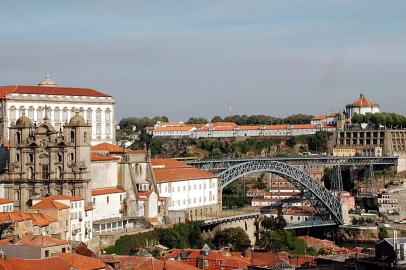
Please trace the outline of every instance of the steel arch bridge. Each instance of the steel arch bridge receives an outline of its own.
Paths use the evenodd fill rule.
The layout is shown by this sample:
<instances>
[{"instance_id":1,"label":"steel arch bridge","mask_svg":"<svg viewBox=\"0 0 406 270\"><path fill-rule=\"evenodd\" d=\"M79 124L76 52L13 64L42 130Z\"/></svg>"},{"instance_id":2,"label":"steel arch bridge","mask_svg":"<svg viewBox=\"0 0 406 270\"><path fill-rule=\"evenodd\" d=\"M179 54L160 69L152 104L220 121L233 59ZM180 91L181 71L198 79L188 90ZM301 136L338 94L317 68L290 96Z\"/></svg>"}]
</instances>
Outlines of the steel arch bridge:
<instances>
[{"instance_id":1,"label":"steel arch bridge","mask_svg":"<svg viewBox=\"0 0 406 270\"><path fill-rule=\"evenodd\" d=\"M253 160L232 166L222 172L218 175L221 180L221 189L222 189L239 178L246 175L257 172L271 172L281 176L291 183L303 193L307 200L309 200L318 213L325 219L331 218L339 225L343 224L343 218L341 204L334 195L305 172L300 170L289 164L272 160Z\"/></svg>"}]
</instances>

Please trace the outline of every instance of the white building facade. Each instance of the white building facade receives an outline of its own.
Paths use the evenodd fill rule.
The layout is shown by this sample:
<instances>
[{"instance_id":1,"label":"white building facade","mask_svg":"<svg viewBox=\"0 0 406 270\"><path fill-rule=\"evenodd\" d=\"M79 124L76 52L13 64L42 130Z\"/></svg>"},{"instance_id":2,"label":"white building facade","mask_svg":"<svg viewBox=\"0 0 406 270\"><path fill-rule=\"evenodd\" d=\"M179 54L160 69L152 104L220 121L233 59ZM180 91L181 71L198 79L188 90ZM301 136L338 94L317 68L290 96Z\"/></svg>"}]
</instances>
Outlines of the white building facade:
<instances>
[{"instance_id":1,"label":"white building facade","mask_svg":"<svg viewBox=\"0 0 406 270\"><path fill-rule=\"evenodd\" d=\"M86 121L92 124L92 136L91 134L92 145L103 142L107 142L111 143L115 142L115 128L116 124L115 115L115 101L113 97L93 89L86 88L60 87L47 75L45 79L35 86L24 86L20 85L0 86L0 137L0 142L4 143L8 143L8 127L20 117L24 114L37 124L42 123L46 112L52 124L57 129L63 127L63 124L73 117L77 110Z\"/></svg>"},{"instance_id":2,"label":"white building facade","mask_svg":"<svg viewBox=\"0 0 406 270\"><path fill-rule=\"evenodd\" d=\"M182 162L168 159L156 159L152 161L153 169L159 192L160 197L165 197L169 199L168 210L171 211L184 211L188 214L190 218L197 218L201 216L205 216L214 215L219 208L219 200L218 196L219 190L218 181L218 177L210 173L190 166Z\"/></svg>"},{"instance_id":3,"label":"white building facade","mask_svg":"<svg viewBox=\"0 0 406 270\"><path fill-rule=\"evenodd\" d=\"M125 197L125 191L121 189L117 188L101 188L92 190L93 214L93 220L96 221L106 219L123 218L123 204Z\"/></svg>"}]
</instances>

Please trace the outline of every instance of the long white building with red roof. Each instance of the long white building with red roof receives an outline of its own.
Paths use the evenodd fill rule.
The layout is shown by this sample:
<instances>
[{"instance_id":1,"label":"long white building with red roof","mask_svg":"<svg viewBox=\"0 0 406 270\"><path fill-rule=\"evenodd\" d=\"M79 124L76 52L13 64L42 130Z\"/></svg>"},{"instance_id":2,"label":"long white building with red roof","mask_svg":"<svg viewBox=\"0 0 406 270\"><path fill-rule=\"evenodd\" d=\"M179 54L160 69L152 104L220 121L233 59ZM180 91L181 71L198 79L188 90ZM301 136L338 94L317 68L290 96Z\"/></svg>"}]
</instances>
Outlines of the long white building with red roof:
<instances>
[{"instance_id":1,"label":"long white building with red roof","mask_svg":"<svg viewBox=\"0 0 406 270\"><path fill-rule=\"evenodd\" d=\"M155 137L170 137L177 138L181 137L198 138L223 138L246 137L283 137L316 134L317 131L324 131L331 132L336 130L336 127L332 125L321 124L309 124L291 125L287 124L279 125L238 125L232 122L217 122L215 123L211 123L204 125L186 125L182 123L175 125L165 125L165 123L161 123L147 129L149 133Z\"/></svg>"},{"instance_id":2,"label":"long white building with red roof","mask_svg":"<svg viewBox=\"0 0 406 270\"><path fill-rule=\"evenodd\" d=\"M111 143L115 142L115 99L110 95L106 94L94 89L86 88L68 87L58 86L47 73L46 78L37 85L16 85L0 86L0 143L8 143L8 127L20 117L24 114L34 123L42 123L45 115L45 110L47 110L51 123L57 130L62 128L64 123L71 119L77 110L85 120L92 124L92 144L107 142Z\"/></svg>"}]
</instances>

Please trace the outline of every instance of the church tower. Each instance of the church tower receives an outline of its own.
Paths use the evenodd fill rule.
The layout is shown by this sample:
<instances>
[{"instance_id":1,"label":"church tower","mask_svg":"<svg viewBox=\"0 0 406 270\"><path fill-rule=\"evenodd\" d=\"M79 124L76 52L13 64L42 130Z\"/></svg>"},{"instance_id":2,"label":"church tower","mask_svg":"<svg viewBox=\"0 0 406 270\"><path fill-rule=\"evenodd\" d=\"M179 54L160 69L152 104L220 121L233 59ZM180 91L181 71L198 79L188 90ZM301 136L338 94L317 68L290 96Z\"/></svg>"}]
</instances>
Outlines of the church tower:
<instances>
[{"instance_id":1,"label":"church tower","mask_svg":"<svg viewBox=\"0 0 406 270\"><path fill-rule=\"evenodd\" d=\"M85 181L79 184L75 184L75 196L83 197L87 203L91 203L91 194L89 182L90 182L90 170L91 162L90 158L91 134L91 124L86 122L79 112L75 112L75 116L71 118L69 122L64 125L63 133L64 135L65 141L69 147L68 154L68 159L71 160L71 166L74 173L76 173L78 177Z\"/></svg>"}]
</instances>

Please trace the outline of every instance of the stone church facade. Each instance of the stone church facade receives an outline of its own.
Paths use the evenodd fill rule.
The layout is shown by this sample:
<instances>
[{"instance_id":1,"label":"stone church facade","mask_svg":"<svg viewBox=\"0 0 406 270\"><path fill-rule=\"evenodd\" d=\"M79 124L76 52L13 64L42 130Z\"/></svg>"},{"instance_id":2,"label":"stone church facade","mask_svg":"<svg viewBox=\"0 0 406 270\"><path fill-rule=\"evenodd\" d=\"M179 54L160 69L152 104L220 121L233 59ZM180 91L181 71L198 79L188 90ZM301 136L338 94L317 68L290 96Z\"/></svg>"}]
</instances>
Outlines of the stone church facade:
<instances>
[{"instance_id":1,"label":"stone church facade","mask_svg":"<svg viewBox=\"0 0 406 270\"><path fill-rule=\"evenodd\" d=\"M83 197L87 203L91 203L91 197L89 184L90 180L90 152L92 127L78 112L67 122L58 130L52 125L48 117L48 109L45 107L45 115L42 123L38 125L34 123L24 114L15 122L11 123L9 130L9 160L5 172L1 177L0 181L5 197L15 201L15 209L25 211L31 204L32 199L48 195L55 195L59 194L71 196Z\"/></svg>"}]
</instances>

